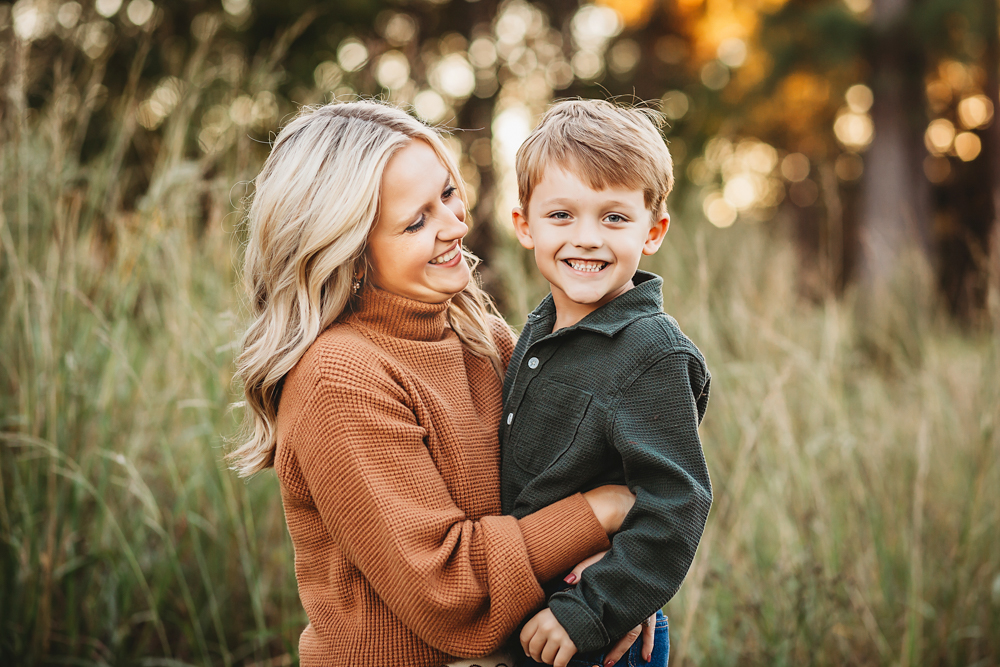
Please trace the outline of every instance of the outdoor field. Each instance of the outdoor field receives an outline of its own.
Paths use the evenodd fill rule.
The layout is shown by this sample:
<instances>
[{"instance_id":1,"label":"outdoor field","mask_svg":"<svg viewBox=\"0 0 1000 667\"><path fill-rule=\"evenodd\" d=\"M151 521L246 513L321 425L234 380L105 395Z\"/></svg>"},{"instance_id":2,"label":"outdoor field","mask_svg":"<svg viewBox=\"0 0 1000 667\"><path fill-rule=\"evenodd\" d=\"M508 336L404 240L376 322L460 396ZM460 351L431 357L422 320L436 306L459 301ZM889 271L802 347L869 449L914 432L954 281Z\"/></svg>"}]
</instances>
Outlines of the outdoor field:
<instances>
[{"instance_id":1,"label":"outdoor field","mask_svg":"<svg viewBox=\"0 0 1000 667\"><path fill-rule=\"evenodd\" d=\"M0 8L0 665L294 665L306 617L297 595L292 548L273 471L243 481L223 463L242 418L234 361L247 315L240 279L247 199L276 131L302 106L360 95L393 101L447 130L474 202L468 246L483 258L482 279L515 330L549 289L508 228L516 195L511 156L551 100L579 95L648 104L663 111L677 179L666 242L642 267L664 276L664 307L703 352L712 374L712 397L700 432L714 487L714 503L696 559L679 594L668 603L672 665L1000 665L1000 136L996 121L999 41L996 0L787 0L610 0L593 4L480 0L223 1L21 0ZM906 194L907 206L894 208L884 192Z\"/></svg>"}]
</instances>

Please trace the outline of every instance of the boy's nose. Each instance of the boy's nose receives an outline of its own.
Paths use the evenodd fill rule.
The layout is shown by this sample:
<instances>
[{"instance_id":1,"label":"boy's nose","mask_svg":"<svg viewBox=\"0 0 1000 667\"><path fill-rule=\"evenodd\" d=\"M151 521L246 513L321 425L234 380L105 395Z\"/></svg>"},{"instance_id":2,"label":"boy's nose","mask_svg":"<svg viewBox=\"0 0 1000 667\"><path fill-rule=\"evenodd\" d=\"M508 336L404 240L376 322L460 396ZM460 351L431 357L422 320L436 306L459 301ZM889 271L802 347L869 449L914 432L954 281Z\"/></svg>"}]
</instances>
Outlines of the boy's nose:
<instances>
[{"instance_id":1,"label":"boy's nose","mask_svg":"<svg viewBox=\"0 0 1000 667\"><path fill-rule=\"evenodd\" d=\"M582 221L576 225L574 231L575 233L573 242L575 246L582 248L595 248L599 247L604 243L597 225L587 221Z\"/></svg>"}]
</instances>

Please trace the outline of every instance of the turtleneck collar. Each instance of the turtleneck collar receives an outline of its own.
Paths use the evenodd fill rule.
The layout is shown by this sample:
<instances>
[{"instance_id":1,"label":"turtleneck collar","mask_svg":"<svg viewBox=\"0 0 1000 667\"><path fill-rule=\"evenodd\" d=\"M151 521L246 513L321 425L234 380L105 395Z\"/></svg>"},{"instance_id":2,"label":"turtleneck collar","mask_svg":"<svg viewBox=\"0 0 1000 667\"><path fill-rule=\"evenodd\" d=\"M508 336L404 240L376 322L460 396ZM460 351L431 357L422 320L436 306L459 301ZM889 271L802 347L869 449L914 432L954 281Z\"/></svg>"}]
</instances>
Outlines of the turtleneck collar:
<instances>
[{"instance_id":1,"label":"turtleneck collar","mask_svg":"<svg viewBox=\"0 0 1000 667\"><path fill-rule=\"evenodd\" d=\"M447 312L450 302L436 303L426 303L410 299L366 284L353 301L353 309L347 321L356 322L374 331L394 337L420 341L437 341L443 337L447 321Z\"/></svg>"}]
</instances>

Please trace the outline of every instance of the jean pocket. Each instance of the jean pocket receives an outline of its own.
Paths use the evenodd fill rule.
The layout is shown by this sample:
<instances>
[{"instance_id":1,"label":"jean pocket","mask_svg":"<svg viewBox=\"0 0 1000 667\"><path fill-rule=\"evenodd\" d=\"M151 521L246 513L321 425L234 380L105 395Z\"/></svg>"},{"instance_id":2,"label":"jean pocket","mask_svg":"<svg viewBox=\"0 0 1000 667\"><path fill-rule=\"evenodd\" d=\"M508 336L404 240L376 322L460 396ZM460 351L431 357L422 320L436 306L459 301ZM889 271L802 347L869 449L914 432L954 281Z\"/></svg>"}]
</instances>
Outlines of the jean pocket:
<instances>
[{"instance_id":1,"label":"jean pocket","mask_svg":"<svg viewBox=\"0 0 1000 667\"><path fill-rule=\"evenodd\" d=\"M654 646L650 661L644 661L642 654L642 639L636 641L627 654L627 662L618 664L626 664L630 667L667 667L669 658L669 629L667 617L658 610L654 627Z\"/></svg>"}]
</instances>

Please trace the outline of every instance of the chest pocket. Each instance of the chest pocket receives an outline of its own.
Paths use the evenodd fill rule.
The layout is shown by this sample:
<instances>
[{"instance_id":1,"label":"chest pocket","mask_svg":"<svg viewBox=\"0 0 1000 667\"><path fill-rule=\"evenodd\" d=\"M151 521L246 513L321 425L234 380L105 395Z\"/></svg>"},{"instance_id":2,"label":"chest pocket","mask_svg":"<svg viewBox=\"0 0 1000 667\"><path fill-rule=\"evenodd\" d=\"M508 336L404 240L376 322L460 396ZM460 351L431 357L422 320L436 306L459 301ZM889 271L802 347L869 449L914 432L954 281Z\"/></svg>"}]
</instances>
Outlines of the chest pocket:
<instances>
[{"instance_id":1,"label":"chest pocket","mask_svg":"<svg viewBox=\"0 0 1000 667\"><path fill-rule=\"evenodd\" d=\"M583 420L592 398L590 393L561 383L545 379L537 379L529 385L521 404L520 414L515 416L510 437L514 444L513 459L520 468L531 473L540 473L562 456L572 443Z\"/></svg>"}]
</instances>

